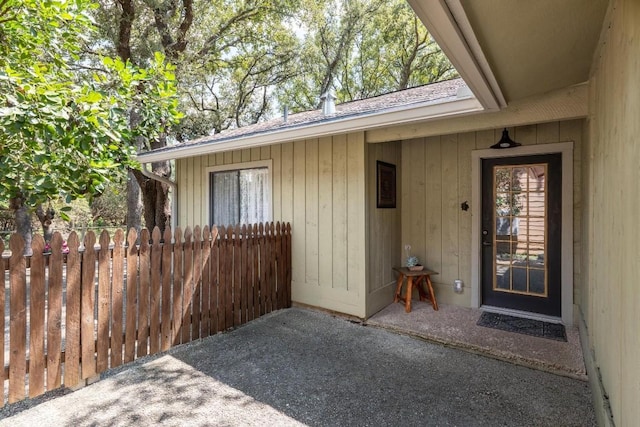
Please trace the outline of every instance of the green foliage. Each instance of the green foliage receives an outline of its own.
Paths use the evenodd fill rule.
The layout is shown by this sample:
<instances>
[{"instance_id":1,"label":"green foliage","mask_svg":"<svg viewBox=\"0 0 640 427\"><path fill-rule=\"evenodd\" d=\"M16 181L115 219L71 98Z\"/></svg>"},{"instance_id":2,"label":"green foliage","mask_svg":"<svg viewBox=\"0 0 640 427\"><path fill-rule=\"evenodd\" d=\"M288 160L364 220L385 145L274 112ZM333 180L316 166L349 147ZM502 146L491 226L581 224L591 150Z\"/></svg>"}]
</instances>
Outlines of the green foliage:
<instances>
[{"instance_id":1,"label":"green foliage","mask_svg":"<svg viewBox=\"0 0 640 427\"><path fill-rule=\"evenodd\" d=\"M88 14L96 6L88 1L6 0L0 14L0 173L0 202L15 199L32 208L62 196L67 202L85 195L93 196L102 192L107 182L122 179L126 168L135 165L131 157L135 150L130 142L141 135L151 139L179 118L173 71L162 55L156 55L146 69L137 68L128 63L107 58L90 73L82 72L81 49L92 34L93 26ZM132 104L136 106L140 122L132 130L129 125ZM60 214L69 218L63 209Z\"/></svg>"},{"instance_id":2,"label":"green foliage","mask_svg":"<svg viewBox=\"0 0 640 427\"><path fill-rule=\"evenodd\" d=\"M299 71L294 79L279 89L278 94L281 103L289 105L296 111L317 108L319 94L334 86L339 102L362 99L394 91L456 77L457 73L405 0L353 0L347 1L329 0L317 1L305 0L300 17L305 38L301 40L301 60L297 62Z\"/></svg>"}]
</instances>

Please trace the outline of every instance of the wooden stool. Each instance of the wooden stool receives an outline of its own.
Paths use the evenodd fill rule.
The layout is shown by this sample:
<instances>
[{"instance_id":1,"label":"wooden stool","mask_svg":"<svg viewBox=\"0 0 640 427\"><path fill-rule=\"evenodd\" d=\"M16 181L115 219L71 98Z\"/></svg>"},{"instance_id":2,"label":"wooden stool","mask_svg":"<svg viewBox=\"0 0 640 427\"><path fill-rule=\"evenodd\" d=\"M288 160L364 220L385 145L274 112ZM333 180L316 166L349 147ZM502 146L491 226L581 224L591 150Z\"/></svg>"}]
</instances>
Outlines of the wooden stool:
<instances>
[{"instance_id":1,"label":"wooden stool","mask_svg":"<svg viewBox=\"0 0 640 427\"><path fill-rule=\"evenodd\" d=\"M438 307L432 285L430 275L439 273L425 269L418 271L412 271L405 267L395 267L392 269L399 274L397 281L397 285L394 300L394 304L402 300L405 304L405 310L407 313L411 312L412 290L413 287L417 287L420 301L429 300L436 311L438 310ZM403 298L401 294L403 283L406 276L407 282L406 294ZM428 296L421 285L425 282L428 292Z\"/></svg>"}]
</instances>

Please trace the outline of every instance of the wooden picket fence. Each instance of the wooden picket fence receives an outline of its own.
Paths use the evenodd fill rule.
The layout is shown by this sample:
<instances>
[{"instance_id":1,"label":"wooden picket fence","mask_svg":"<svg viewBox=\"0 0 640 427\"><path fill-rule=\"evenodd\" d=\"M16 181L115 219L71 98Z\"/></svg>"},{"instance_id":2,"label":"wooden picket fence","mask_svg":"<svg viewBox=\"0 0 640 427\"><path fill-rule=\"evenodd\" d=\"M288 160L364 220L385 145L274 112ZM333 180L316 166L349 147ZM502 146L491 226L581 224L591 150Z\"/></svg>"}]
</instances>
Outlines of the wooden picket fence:
<instances>
[{"instance_id":1,"label":"wooden picket fence","mask_svg":"<svg viewBox=\"0 0 640 427\"><path fill-rule=\"evenodd\" d=\"M52 238L50 255L43 253L45 243L41 236L33 236L33 256L24 257L24 240L15 233L10 240L11 257L1 259L0 325L5 334L0 335L0 377L2 405L38 395L62 386L72 387L106 370L161 351L235 327L265 314L291 305L291 224L266 223L232 228L190 228L165 231L163 236L157 228L151 234L144 228L139 235L132 228L125 239L124 231L118 230L111 239L106 231L101 232L97 244L94 232L85 234L83 249L75 232L68 237L68 253L63 253L61 236L57 232ZM0 254L6 248L0 239Z\"/></svg>"}]
</instances>

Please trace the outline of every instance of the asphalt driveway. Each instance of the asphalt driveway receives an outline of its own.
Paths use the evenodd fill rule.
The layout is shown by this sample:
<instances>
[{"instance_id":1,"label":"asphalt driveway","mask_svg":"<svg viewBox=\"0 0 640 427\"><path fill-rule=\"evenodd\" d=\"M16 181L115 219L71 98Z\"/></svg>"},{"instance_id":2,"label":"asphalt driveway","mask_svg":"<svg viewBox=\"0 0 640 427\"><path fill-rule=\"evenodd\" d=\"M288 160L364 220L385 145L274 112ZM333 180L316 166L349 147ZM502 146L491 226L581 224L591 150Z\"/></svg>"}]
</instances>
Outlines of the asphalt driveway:
<instances>
[{"instance_id":1,"label":"asphalt driveway","mask_svg":"<svg viewBox=\"0 0 640 427\"><path fill-rule=\"evenodd\" d=\"M542 372L426 342L372 327L366 327L321 313L294 308L273 313L231 332L179 347L167 353L140 361L107 374L104 379L75 392L10 406L0 410L0 425L14 426L79 425L112 426L139 425L294 426L586 426L595 425L589 387L585 382Z\"/></svg>"}]
</instances>

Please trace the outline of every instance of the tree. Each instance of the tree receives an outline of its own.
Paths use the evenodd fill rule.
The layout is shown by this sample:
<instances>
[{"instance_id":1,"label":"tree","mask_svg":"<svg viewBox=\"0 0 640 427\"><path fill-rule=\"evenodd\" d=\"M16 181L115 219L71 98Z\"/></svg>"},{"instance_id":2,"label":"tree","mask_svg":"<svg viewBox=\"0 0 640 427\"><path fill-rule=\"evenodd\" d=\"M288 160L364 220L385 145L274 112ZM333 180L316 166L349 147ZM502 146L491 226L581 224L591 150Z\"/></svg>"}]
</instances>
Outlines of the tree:
<instances>
[{"instance_id":1,"label":"tree","mask_svg":"<svg viewBox=\"0 0 640 427\"><path fill-rule=\"evenodd\" d=\"M457 73L405 0L331 0L315 1L307 0L303 6L308 12L299 17L303 35L300 68L294 79L277 91L281 104L289 105L295 111L317 108L319 96L333 86L339 102L362 99L394 91L455 77Z\"/></svg>"},{"instance_id":2,"label":"tree","mask_svg":"<svg viewBox=\"0 0 640 427\"><path fill-rule=\"evenodd\" d=\"M31 232L31 213L39 206L61 196L67 200L100 193L107 182L120 179L126 167L135 166L130 157L134 152L129 139L150 133L151 126L170 122L177 114L170 66L164 64L162 55L156 57L151 72L135 68L128 63L106 59L91 73L80 63L80 73L72 65L78 61L81 45L93 28L87 12L93 5L85 0L51 2L42 0L1 0L0 5L0 165L0 202L6 200L15 214L16 227L27 243L26 250L30 252ZM143 124L132 131L127 124L130 101L141 96L147 97L145 107L141 113ZM164 75L162 79L154 79L160 74ZM147 98L150 93L157 98Z\"/></svg>"},{"instance_id":3,"label":"tree","mask_svg":"<svg viewBox=\"0 0 640 427\"><path fill-rule=\"evenodd\" d=\"M181 141L229 128L259 121L270 111L273 99L270 90L288 77L286 65L295 59L294 39L283 25L283 18L294 2L290 0L248 1L217 0L213 1L191 0L120 0L113 2L103 0L95 14L101 29L101 40L93 44L101 46L102 53L116 54L123 60L142 66L148 61L154 51L161 51L178 67L180 79L179 84L182 108L188 113L172 134L162 134L153 139L149 139L147 149L165 147L169 139ZM168 199L168 186L135 170L131 170L128 191L129 226L139 226L132 221L140 216L138 186L142 195L146 227L158 226L163 229L170 214ZM151 165L152 172L168 179L171 174L171 162L158 162ZM136 149L143 148L142 144L137 140Z\"/></svg>"}]
</instances>

